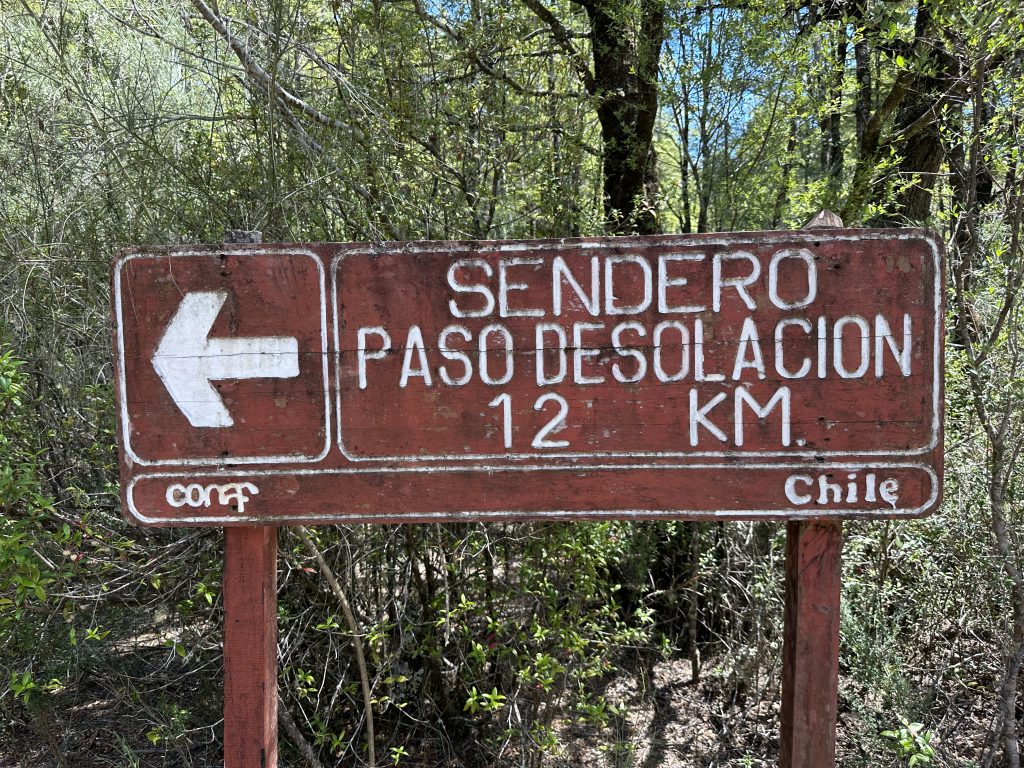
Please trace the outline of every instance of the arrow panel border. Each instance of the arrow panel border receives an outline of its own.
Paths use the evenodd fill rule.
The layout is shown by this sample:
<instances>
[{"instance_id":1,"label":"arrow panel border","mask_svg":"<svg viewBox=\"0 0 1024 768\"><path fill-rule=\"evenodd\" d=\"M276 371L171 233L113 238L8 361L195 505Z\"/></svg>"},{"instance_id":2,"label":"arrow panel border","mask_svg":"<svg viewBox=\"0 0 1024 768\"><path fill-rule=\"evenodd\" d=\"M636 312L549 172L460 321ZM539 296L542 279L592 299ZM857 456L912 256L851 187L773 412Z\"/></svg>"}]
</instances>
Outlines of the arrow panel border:
<instances>
[{"instance_id":1,"label":"arrow panel border","mask_svg":"<svg viewBox=\"0 0 1024 768\"><path fill-rule=\"evenodd\" d=\"M191 250L170 250L159 253L131 250L120 253L116 258L113 273L113 283L118 399L121 429L121 438L126 457L139 466L212 467L232 465L308 464L320 462L329 455L333 443L329 373L329 340L327 322L326 274L323 260L313 251L302 248L270 248L257 246L244 248L206 248ZM240 456L205 458L184 457L180 459L144 459L137 454L131 445L131 426L127 403L127 388L121 275L125 266L133 260L163 260L210 256L216 254L240 257L265 256L306 256L316 264L319 282L322 381L323 385L325 438L323 450L315 456L304 455Z\"/></svg>"}]
</instances>

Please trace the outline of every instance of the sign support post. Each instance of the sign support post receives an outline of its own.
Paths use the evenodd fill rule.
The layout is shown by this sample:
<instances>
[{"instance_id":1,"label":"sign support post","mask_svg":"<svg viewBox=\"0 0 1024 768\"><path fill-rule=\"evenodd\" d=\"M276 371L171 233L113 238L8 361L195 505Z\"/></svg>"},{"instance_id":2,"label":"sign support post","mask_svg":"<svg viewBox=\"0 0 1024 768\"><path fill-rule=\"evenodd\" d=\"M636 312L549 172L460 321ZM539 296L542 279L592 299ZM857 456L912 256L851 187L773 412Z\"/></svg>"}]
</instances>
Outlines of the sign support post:
<instances>
[{"instance_id":1,"label":"sign support post","mask_svg":"<svg viewBox=\"0 0 1024 768\"><path fill-rule=\"evenodd\" d=\"M838 664L840 625L842 520L787 522L785 577L782 695L780 715L780 768L833 768L835 763L838 690ZM804 229L842 227L844 222L835 214L824 209L805 225Z\"/></svg>"},{"instance_id":2,"label":"sign support post","mask_svg":"<svg viewBox=\"0 0 1024 768\"><path fill-rule=\"evenodd\" d=\"M841 573L842 521L821 520L787 523L782 692L780 719L780 768L832 768L835 764L837 714Z\"/></svg>"},{"instance_id":3,"label":"sign support post","mask_svg":"<svg viewBox=\"0 0 1024 768\"><path fill-rule=\"evenodd\" d=\"M224 768L277 768L277 526L225 528L225 561L223 584L225 619L224 636Z\"/></svg>"},{"instance_id":4,"label":"sign support post","mask_svg":"<svg viewBox=\"0 0 1024 768\"><path fill-rule=\"evenodd\" d=\"M277 532L277 526L233 526L225 528L223 588L225 617L224 622L224 768L277 768ZM261 232L229 230L225 234L225 243L261 243Z\"/></svg>"}]
</instances>

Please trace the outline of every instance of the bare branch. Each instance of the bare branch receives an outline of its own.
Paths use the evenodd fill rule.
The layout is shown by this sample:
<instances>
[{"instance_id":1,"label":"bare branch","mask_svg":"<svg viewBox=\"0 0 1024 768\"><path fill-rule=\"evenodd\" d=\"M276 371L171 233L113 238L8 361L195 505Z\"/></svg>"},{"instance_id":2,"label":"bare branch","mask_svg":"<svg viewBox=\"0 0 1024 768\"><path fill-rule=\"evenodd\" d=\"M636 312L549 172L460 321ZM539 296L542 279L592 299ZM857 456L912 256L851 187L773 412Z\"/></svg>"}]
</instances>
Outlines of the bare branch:
<instances>
[{"instance_id":1,"label":"bare branch","mask_svg":"<svg viewBox=\"0 0 1024 768\"><path fill-rule=\"evenodd\" d=\"M230 31L222 18L202 0L192 0L192 4L200 14L227 43L242 65L247 75L291 109L299 111L316 122L329 127L354 134L361 139L365 138L358 128L340 120L330 117L290 92L282 86L251 58L246 48Z\"/></svg>"},{"instance_id":2,"label":"bare branch","mask_svg":"<svg viewBox=\"0 0 1024 768\"><path fill-rule=\"evenodd\" d=\"M318 758L315 751L304 736L294 720L283 697L279 693L278 704L278 719L289 739L299 752L310 768L324 768L323 764Z\"/></svg>"},{"instance_id":3,"label":"bare branch","mask_svg":"<svg viewBox=\"0 0 1024 768\"><path fill-rule=\"evenodd\" d=\"M363 636L359 629L357 621L345 593L323 555L304 526L297 526L292 528L302 541L307 551L316 561L322 576L328 584L331 591L339 603L352 637L363 695L364 711L367 728L368 764L372 768L376 765L375 756L375 743L374 720L372 705L372 695L369 680L369 676L362 645Z\"/></svg>"},{"instance_id":4,"label":"bare branch","mask_svg":"<svg viewBox=\"0 0 1024 768\"><path fill-rule=\"evenodd\" d=\"M456 42L464 45L463 50L477 68L486 74L504 83L519 94L534 97L550 97L569 98L574 94L561 94L551 91L528 88L517 81L505 72L498 69L488 62L471 46L465 45L465 36L441 18L427 12L419 0L414 0L414 9L419 18L437 29Z\"/></svg>"},{"instance_id":5,"label":"bare branch","mask_svg":"<svg viewBox=\"0 0 1024 768\"><path fill-rule=\"evenodd\" d=\"M596 92L596 83L595 76L587 64L584 57L572 42L572 35L569 31L540 0L522 0L524 4L542 21L548 26L556 42L562 47L574 69L581 78L588 93L592 95ZM590 7L589 3L576 0L574 1L586 8Z\"/></svg>"}]
</instances>

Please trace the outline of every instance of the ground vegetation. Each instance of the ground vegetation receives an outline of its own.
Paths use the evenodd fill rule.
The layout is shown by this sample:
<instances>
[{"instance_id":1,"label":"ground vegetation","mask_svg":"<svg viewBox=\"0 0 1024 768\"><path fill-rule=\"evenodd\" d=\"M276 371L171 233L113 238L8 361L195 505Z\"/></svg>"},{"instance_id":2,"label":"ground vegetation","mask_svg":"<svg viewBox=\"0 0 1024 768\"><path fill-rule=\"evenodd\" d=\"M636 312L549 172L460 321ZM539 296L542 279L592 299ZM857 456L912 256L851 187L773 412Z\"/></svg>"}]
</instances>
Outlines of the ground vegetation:
<instances>
[{"instance_id":1,"label":"ground vegetation","mask_svg":"<svg viewBox=\"0 0 1024 768\"><path fill-rule=\"evenodd\" d=\"M943 509L928 520L846 525L839 727L841 765L1020 768L1024 689L1024 371L1021 284L1024 279L1024 11L1012 0L256 0L0 0L0 764L30 766L207 766L220 759L221 534L215 530L139 530L121 521L118 505L108 294L108 262L122 245L220 242L226 230L260 230L265 242L546 237L794 228L827 207L851 225L931 227L947 245L947 480ZM604 523L526 525L337 526L282 530L279 597L282 766L434 766L760 766L776 761L784 527L765 523Z\"/></svg>"}]
</instances>

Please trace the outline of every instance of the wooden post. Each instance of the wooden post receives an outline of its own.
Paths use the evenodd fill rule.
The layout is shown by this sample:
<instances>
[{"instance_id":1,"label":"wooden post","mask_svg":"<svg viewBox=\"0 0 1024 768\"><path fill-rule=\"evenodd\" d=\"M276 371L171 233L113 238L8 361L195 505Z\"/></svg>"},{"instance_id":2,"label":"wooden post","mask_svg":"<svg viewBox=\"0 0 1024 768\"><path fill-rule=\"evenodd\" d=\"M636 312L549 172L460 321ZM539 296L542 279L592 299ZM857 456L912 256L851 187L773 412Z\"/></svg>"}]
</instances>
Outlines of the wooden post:
<instances>
[{"instance_id":1,"label":"wooden post","mask_svg":"<svg viewBox=\"0 0 1024 768\"><path fill-rule=\"evenodd\" d=\"M223 585L225 619L224 636L224 768L277 768L277 526L225 528L225 559ZM224 242L258 244L263 240L260 231L226 230Z\"/></svg>"},{"instance_id":2,"label":"wooden post","mask_svg":"<svg viewBox=\"0 0 1024 768\"><path fill-rule=\"evenodd\" d=\"M224 768L277 768L277 526L260 527L229 527L225 529L225 562L223 584L225 618L224 639Z\"/></svg>"},{"instance_id":3,"label":"wooden post","mask_svg":"<svg viewBox=\"0 0 1024 768\"><path fill-rule=\"evenodd\" d=\"M781 768L835 768L841 575L842 522L823 520L787 523L787 536L780 750Z\"/></svg>"},{"instance_id":4,"label":"wooden post","mask_svg":"<svg viewBox=\"0 0 1024 768\"><path fill-rule=\"evenodd\" d=\"M780 720L780 767L785 768L834 768L837 713L840 620L842 521L809 521L787 523L782 689ZM843 227L840 216L823 209L805 225L804 229Z\"/></svg>"}]
</instances>

